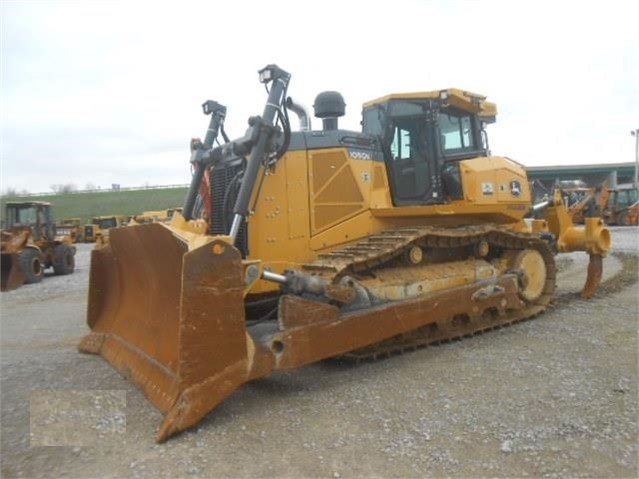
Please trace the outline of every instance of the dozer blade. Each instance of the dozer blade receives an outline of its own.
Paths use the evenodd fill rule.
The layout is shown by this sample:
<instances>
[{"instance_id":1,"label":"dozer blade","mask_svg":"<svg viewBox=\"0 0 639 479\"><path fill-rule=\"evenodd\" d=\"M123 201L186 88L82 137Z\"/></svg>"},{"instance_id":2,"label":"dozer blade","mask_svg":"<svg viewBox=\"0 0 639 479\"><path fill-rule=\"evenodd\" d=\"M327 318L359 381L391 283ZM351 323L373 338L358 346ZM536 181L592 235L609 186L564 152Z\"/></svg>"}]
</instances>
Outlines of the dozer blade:
<instances>
[{"instance_id":1,"label":"dozer blade","mask_svg":"<svg viewBox=\"0 0 639 479\"><path fill-rule=\"evenodd\" d=\"M88 305L88 324L92 331L79 345L80 351L100 354L116 368L139 385L156 407L167 414L157 436L158 443L164 441L171 435L195 424L243 383L270 372L268 356L260 357L261 348L253 343L245 328L243 269L239 252L225 241L217 240L189 251L186 243L166 225L155 223L111 230L109 244L92 251Z\"/></svg>"},{"instance_id":2,"label":"dozer blade","mask_svg":"<svg viewBox=\"0 0 639 479\"><path fill-rule=\"evenodd\" d=\"M581 297L585 299L591 298L596 292L601 282L603 271L603 256L600 254L590 254L590 259L587 270L587 276L585 284L581 292Z\"/></svg>"},{"instance_id":3,"label":"dozer blade","mask_svg":"<svg viewBox=\"0 0 639 479\"><path fill-rule=\"evenodd\" d=\"M20 264L20 257L18 253L8 254L3 253L0 258L1 274L1 291L10 291L18 288L25 283L26 278Z\"/></svg>"}]
</instances>

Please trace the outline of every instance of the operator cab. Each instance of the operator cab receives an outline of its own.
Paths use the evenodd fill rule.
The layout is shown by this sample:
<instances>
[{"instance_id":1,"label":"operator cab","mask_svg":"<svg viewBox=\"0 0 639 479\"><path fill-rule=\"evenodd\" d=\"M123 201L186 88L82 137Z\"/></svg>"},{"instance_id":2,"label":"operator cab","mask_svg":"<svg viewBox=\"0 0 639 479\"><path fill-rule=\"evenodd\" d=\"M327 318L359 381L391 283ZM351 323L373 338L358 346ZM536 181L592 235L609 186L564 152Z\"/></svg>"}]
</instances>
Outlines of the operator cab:
<instances>
[{"instance_id":1,"label":"operator cab","mask_svg":"<svg viewBox=\"0 0 639 479\"><path fill-rule=\"evenodd\" d=\"M485 101L485 97L455 89L432 92L389 95L365 104L363 110L363 132L377 136L380 140L391 185L394 206L440 204L463 196L458 161L489 155L485 124L495 122L496 105Z\"/></svg>"},{"instance_id":2,"label":"operator cab","mask_svg":"<svg viewBox=\"0 0 639 479\"><path fill-rule=\"evenodd\" d=\"M34 239L39 240L43 237L53 238L54 234L53 218L51 212L51 204L47 202L35 201L29 202L6 202L6 212L5 216L7 229L25 228L31 228Z\"/></svg>"}]
</instances>

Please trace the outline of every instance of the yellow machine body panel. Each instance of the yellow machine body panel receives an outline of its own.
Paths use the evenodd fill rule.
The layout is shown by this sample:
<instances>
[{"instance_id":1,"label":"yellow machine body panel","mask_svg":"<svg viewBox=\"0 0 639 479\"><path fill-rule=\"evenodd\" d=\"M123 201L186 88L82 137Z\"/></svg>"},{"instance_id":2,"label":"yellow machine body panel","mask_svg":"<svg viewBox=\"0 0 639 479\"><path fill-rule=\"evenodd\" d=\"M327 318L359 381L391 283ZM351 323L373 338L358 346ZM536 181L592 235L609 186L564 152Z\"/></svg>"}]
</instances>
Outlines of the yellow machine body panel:
<instances>
[{"instance_id":1,"label":"yellow machine body panel","mask_svg":"<svg viewBox=\"0 0 639 479\"><path fill-rule=\"evenodd\" d=\"M460 162L465 195L462 199L439 205L393 206L389 190L389 183L384 164L370 159L356 159L349 157L347 148L290 152L282 158L275 169L268 171L260 188L253 199L253 204L260 204L248 221L249 231L259 231L260 235L249 235L249 259L258 259L268 268L280 273L286 270L314 261L319 253L383 231L410 226L449 226L491 223L509 226L514 230L521 229L531 201L531 193L523 166L505 157L485 157ZM260 281L251 292L260 292L276 289L276 284Z\"/></svg>"}]
</instances>

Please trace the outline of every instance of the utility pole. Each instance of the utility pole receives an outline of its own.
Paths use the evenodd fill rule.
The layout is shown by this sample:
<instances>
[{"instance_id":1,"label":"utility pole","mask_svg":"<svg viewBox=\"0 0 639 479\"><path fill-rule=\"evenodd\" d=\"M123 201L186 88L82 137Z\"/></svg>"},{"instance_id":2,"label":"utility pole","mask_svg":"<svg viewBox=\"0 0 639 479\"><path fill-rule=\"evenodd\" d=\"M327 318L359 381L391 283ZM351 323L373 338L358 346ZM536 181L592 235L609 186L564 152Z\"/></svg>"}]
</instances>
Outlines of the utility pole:
<instances>
[{"instance_id":1,"label":"utility pole","mask_svg":"<svg viewBox=\"0 0 639 479\"><path fill-rule=\"evenodd\" d=\"M639 187L639 129L631 130L631 135L635 137L635 162L634 183L634 187L637 188Z\"/></svg>"}]
</instances>

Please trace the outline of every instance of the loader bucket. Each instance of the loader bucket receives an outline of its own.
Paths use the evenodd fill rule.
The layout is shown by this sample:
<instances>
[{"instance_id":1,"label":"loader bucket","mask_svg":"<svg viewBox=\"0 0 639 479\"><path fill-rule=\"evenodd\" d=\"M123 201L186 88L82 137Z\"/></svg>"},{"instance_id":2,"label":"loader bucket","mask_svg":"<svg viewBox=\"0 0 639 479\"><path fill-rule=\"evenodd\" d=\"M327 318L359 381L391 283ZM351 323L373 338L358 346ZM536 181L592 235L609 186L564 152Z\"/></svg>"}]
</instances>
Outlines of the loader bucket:
<instances>
[{"instance_id":1,"label":"loader bucket","mask_svg":"<svg viewBox=\"0 0 639 479\"><path fill-rule=\"evenodd\" d=\"M23 271L20 265L20 257L18 253L8 254L2 253L0 258L1 276L1 291L10 291L18 288L24 284L26 279Z\"/></svg>"},{"instance_id":2,"label":"loader bucket","mask_svg":"<svg viewBox=\"0 0 639 479\"><path fill-rule=\"evenodd\" d=\"M84 352L100 354L112 365L139 385L153 404L167 414L157 436L158 443L164 441L171 435L195 424L243 383L264 374L252 369L253 359L260 369L267 364L258 360L259 352L245 329L243 269L239 252L231 245L213 237L211 242L189 251L187 243L168 226L159 223L112 229L109 244L92 250L87 320L92 332L81 341L79 349Z\"/></svg>"}]
</instances>

